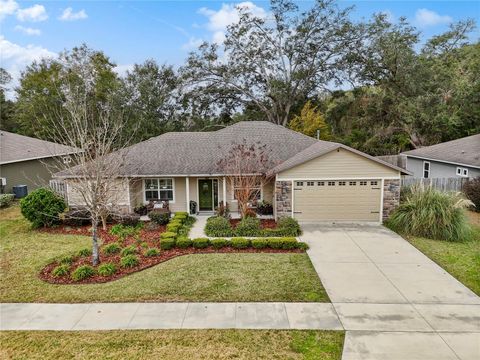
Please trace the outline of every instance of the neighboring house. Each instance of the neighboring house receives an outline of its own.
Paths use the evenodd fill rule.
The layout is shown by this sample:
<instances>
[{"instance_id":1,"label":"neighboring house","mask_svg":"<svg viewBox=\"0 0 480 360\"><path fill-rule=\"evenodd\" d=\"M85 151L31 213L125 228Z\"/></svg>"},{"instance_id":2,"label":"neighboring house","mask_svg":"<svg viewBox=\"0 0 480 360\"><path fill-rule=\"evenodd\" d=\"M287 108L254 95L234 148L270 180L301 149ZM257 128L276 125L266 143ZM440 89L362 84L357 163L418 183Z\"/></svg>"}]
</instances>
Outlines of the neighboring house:
<instances>
[{"instance_id":1,"label":"neighboring house","mask_svg":"<svg viewBox=\"0 0 480 360\"><path fill-rule=\"evenodd\" d=\"M245 140L249 143L257 143L267 146L276 165L271 171L272 180L259 185L259 199L273 204L275 216L292 216L302 221L371 221L378 222L387 217L399 201L400 179L405 170L338 143L320 141L278 125L267 122L253 121L238 123L215 132L175 132L167 133L132 146L127 151L126 160L122 170L122 177L117 180L120 203L130 213L134 207L154 199L168 200L172 211L188 211L190 201L196 201L200 211L212 212L220 202L227 201L232 211L238 211L238 205L234 197L235 192L218 166L219 160L225 157L233 144ZM75 177L61 173L54 175L67 183L69 206L82 206L81 196L75 190Z\"/></svg>"},{"instance_id":2,"label":"neighboring house","mask_svg":"<svg viewBox=\"0 0 480 360\"><path fill-rule=\"evenodd\" d=\"M480 176L480 134L470 136L438 144L404 152L401 154L406 156L406 169L413 173L414 178L471 178Z\"/></svg>"},{"instance_id":3,"label":"neighboring house","mask_svg":"<svg viewBox=\"0 0 480 360\"><path fill-rule=\"evenodd\" d=\"M59 157L66 157L62 160L68 161L68 155L74 153L76 150L70 147L17 134L4 131L0 131L0 177L4 186L2 186L4 193L12 193L12 187L16 185L27 185L28 192L39 187L48 185L51 178L51 171Z\"/></svg>"}]
</instances>

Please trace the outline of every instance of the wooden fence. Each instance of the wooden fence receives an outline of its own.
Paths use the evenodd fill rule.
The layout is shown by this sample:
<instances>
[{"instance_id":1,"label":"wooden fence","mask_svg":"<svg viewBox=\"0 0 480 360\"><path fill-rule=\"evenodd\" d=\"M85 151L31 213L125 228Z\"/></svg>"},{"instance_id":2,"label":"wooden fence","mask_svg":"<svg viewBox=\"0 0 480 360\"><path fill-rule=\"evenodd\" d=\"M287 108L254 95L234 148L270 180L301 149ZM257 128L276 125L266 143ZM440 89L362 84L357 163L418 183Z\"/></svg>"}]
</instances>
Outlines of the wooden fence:
<instances>
[{"instance_id":1,"label":"wooden fence","mask_svg":"<svg viewBox=\"0 0 480 360\"><path fill-rule=\"evenodd\" d=\"M468 178L428 178L426 179L420 178L402 177L401 182L401 186L409 186L417 184L421 184L424 186L430 186L438 190L445 191L462 191L464 185L468 180Z\"/></svg>"}]
</instances>

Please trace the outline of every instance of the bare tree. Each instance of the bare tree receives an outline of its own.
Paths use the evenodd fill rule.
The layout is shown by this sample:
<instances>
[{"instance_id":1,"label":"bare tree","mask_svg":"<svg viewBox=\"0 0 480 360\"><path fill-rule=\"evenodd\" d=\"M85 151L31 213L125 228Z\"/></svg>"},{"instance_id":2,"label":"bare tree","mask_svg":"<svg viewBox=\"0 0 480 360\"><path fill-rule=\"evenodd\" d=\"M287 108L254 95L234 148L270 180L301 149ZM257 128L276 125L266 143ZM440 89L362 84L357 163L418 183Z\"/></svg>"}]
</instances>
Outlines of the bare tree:
<instances>
[{"instance_id":1,"label":"bare tree","mask_svg":"<svg viewBox=\"0 0 480 360\"><path fill-rule=\"evenodd\" d=\"M98 226L101 221L105 230L108 216L118 213L120 200L128 192L126 187L128 179L123 177L131 134L125 135L124 127L126 123L116 103L115 89L103 92L101 101L94 95L98 90L98 85L95 80L96 74L94 67L91 62L83 62L60 74L62 79L59 91L62 95L62 108L52 116L45 116L41 122L43 131L57 143L77 148L79 150L65 157L58 157L54 165L50 167L50 171L54 174L54 178L64 179L67 184L70 205L79 206L88 212L92 226L92 265L96 265L100 262L99 255Z\"/></svg>"},{"instance_id":2,"label":"bare tree","mask_svg":"<svg viewBox=\"0 0 480 360\"><path fill-rule=\"evenodd\" d=\"M247 212L249 204L257 199L262 185L272 177L268 173L275 164L270 155L271 151L267 146L260 143L249 143L244 139L239 143L234 143L226 154L225 157L218 161L217 166L226 174L226 178L229 185L233 189L235 198L238 202L239 210L243 218Z\"/></svg>"}]
</instances>

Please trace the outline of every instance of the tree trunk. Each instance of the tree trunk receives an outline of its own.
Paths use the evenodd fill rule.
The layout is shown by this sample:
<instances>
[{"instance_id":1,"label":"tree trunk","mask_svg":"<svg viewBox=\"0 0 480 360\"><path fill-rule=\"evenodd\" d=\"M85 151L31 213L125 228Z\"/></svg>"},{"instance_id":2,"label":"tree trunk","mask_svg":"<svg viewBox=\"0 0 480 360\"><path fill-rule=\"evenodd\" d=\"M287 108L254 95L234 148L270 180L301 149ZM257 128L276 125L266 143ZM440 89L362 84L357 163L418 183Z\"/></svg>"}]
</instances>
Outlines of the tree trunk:
<instances>
[{"instance_id":1,"label":"tree trunk","mask_svg":"<svg viewBox=\"0 0 480 360\"><path fill-rule=\"evenodd\" d=\"M107 215L103 215L101 216L102 226L103 230L106 231L107 229Z\"/></svg>"},{"instance_id":2,"label":"tree trunk","mask_svg":"<svg viewBox=\"0 0 480 360\"><path fill-rule=\"evenodd\" d=\"M98 265L100 261L99 258L98 238L97 237L98 219L92 219L92 265L94 266Z\"/></svg>"}]
</instances>

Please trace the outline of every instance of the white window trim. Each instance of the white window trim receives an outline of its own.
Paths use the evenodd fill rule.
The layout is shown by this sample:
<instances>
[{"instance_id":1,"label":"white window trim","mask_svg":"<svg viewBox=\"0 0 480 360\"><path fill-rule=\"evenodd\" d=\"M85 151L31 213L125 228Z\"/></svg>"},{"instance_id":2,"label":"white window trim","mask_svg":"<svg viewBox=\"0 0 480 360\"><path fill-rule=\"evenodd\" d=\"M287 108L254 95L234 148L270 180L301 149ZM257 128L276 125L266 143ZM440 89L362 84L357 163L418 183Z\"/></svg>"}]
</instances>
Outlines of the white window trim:
<instances>
[{"instance_id":1,"label":"white window trim","mask_svg":"<svg viewBox=\"0 0 480 360\"><path fill-rule=\"evenodd\" d=\"M468 169L463 167L457 167L456 170L456 175L462 177L468 177Z\"/></svg>"},{"instance_id":2,"label":"white window trim","mask_svg":"<svg viewBox=\"0 0 480 360\"><path fill-rule=\"evenodd\" d=\"M173 192L172 200L168 200L169 204L174 204L175 202L176 195L175 194L175 178L163 177L151 177L147 178L144 178L142 182L142 186L143 200L144 204L148 204L150 202L146 200L146 196L145 191L146 193L145 182L147 180L151 180L149 179L158 180L171 180L172 182L172 194ZM157 190L160 191L160 189Z\"/></svg>"},{"instance_id":3,"label":"white window trim","mask_svg":"<svg viewBox=\"0 0 480 360\"><path fill-rule=\"evenodd\" d=\"M234 185L232 182L231 187L231 202L236 203L238 203L238 200L234 198ZM260 185L260 199L257 201L263 201L264 184L263 180Z\"/></svg>"},{"instance_id":4,"label":"white window trim","mask_svg":"<svg viewBox=\"0 0 480 360\"><path fill-rule=\"evenodd\" d=\"M428 161L423 161L422 172L422 178L430 178L431 170L431 163ZM425 164L428 164L428 170L425 170ZM425 177L425 171L429 172L428 173L428 175L429 176Z\"/></svg>"}]
</instances>

